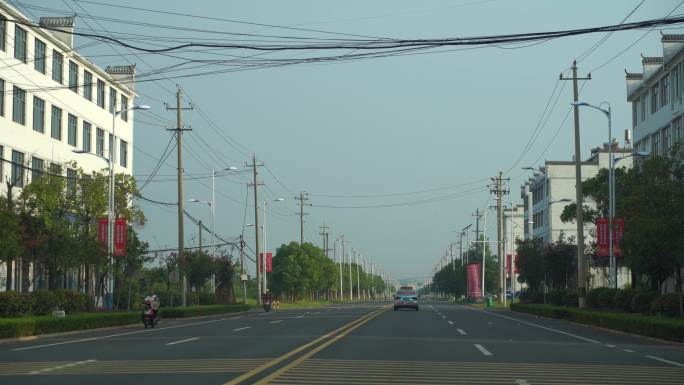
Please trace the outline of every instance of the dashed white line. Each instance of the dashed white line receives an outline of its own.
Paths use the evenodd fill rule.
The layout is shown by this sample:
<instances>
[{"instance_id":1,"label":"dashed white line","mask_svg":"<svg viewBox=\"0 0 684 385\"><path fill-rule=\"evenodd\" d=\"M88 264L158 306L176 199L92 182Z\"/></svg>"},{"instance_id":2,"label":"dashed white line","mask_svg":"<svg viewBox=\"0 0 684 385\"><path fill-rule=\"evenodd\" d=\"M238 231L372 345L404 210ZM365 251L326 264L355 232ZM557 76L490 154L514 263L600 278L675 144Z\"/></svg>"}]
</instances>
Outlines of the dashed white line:
<instances>
[{"instance_id":1,"label":"dashed white line","mask_svg":"<svg viewBox=\"0 0 684 385\"><path fill-rule=\"evenodd\" d=\"M646 357L651 359L656 360L661 362L670 364L676 366L684 368L684 364L683 364L665 359L658 357L650 355L646 355Z\"/></svg>"},{"instance_id":2,"label":"dashed white line","mask_svg":"<svg viewBox=\"0 0 684 385\"><path fill-rule=\"evenodd\" d=\"M463 330L461 329L457 329L457 331L462 335L466 335L467 333Z\"/></svg>"},{"instance_id":3,"label":"dashed white line","mask_svg":"<svg viewBox=\"0 0 684 385\"><path fill-rule=\"evenodd\" d=\"M516 384L521 385L530 385L530 383L524 379L516 379Z\"/></svg>"},{"instance_id":4,"label":"dashed white line","mask_svg":"<svg viewBox=\"0 0 684 385\"><path fill-rule=\"evenodd\" d=\"M274 320L276 321L272 321L269 323L273 324L282 322L284 320Z\"/></svg>"},{"instance_id":5,"label":"dashed white line","mask_svg":"<svg viewBox=\"0 0 684 385\"><path fill-rule=\"evenodd\" d=\"M294 317L299 319L303 318L303 315L298 315L300 316Z\"/></svg>"},{"instance_id":6,"label":"dashed white line","mask_svg":"<svg viewBox=\"0 0 684 385\"><path fill-rule=\"evenodd\" d=\"M611 348L615 348L616 346L611 344L607 344L604 346Z\"/></svg>"},{"instance_id":7,"label":"dashed white line","mask_svg":"<svg viewBox=\"0 0 684 385\"><path fill-rule=\"evenodd\" d=\"M442 318L445 319L446 319L446 316L442 315Z\"/></svg>"},{"instance_id":8,"label":"dashed white line","mask_svg":"<svg viewBox=\"0 0 684 385\"><path fill-rule=\"evenodd\" d=\"M478 349L483 355L488 356L492 356L492 353L490 352L485 348L482 345L478 344L474 344L474 347Z\"/></svg>"},{"instance_id":9,"label":"dashed white line","mask_svg":"<svg viewBox=\"0 0 684 385\"><path fill-rule=\"evenodd\" d=\"M178 344L195 340L199 339L199 337L193 337L195 338L191 338L177 341L168 343L166 345L168 346Z\"/></svg>"},{"instance_id":10,"label":"dashed white line","mask_svg":"<svg viewBox=\"0 0 684 385\"><path fill-rule=\"evenodd\" d=\"M251 328L251 326L247 326L245 327L233 329L233 331L238 331L245 330Z\"/></svg>"},{"instance_id":11,"label":"dashed white line","mask_svg":"<svg viewBox=\"0 0 684 385\"><path fill-rule=\"evenodd\" d=\"M81 361L63 365L39 370L30 372L27 374L38 374L52 371L69 367L80 365L87 363L93 362L96 360L91 359L89 360Z\"/></svg>"},{"instance_id":12,"label":"dashed white line","mask_svg":"<svg viewBox=\"0 0 684 385\"><path fill-rule=\"evenodd\" d=\"M626 349L621 349L624 351L628 353L632 353L636 352L634 350Z\"/></svg>"},{"instance_id":13,"label":"dashed white line","mask_svg":"<svg viewBox=\"0 0 684 385\"><path fill-rule=\"evenodd\" d=\"M453 321L449 320L448 322L450 325L454 325Z\"/></svg>"}]
</instances>

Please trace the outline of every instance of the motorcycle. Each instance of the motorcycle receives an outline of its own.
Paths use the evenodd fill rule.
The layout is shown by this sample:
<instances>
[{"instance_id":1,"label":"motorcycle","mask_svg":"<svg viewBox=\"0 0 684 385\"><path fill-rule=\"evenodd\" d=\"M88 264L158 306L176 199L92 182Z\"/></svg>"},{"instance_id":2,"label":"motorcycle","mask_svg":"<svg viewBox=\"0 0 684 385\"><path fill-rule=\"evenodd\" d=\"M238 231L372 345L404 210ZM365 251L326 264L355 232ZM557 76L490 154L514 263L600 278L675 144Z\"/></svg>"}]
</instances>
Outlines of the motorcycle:
<instances>
[{"instance_id":1,"label":"motorcycle","mask_svg":"<svg viewBox=\"0 0 684 385\"><path fill-rule=\"evenodd\" d=\"M157 310L153 308L151 303L148 301L146 301L143 308L142 319L144 325L147 330L148 327L154 328L158 321L158 317Z\"/></svg>"},{"instance_id":2,"label":"motorcycle","mask_svg":"<svg viewBox=\"0 0 684 385\"><path fill-rule=\"evenodd\" d=\"M266 294L264 295L262 295L262 302L263 308L265 312L269 312L272 308L272 298L270 295Z\"/></svg>"}]
</instances>

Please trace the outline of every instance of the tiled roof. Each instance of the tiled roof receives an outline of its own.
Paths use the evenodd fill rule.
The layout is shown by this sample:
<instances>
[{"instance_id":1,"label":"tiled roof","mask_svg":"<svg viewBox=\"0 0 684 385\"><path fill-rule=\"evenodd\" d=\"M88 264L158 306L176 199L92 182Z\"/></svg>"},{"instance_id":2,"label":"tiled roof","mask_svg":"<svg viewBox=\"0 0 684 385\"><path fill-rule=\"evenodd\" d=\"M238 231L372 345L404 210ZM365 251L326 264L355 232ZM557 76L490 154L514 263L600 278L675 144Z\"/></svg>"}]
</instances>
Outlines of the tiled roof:
<instances>
[{"instance_id":1,"label":"tiled roof","mask_svg":"<svg viewBox=\"0 0 684 385\"><path fill-rule=\"evenodd\" d=\"M52 27L74 27L75 16L67 16L65 17L41 17L39 21L39 26Z\"/></svg>"}]
</instances>

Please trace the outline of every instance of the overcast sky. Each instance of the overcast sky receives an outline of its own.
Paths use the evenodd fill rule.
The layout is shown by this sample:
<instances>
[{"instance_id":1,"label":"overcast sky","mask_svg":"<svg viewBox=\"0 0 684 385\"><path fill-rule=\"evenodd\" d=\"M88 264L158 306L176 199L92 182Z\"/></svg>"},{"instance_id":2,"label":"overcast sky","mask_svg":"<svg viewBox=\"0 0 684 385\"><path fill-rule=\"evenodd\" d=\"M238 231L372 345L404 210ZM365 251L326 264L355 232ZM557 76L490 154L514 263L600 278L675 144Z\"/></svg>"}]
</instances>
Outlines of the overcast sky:
<instances>
[{"instance_id":1,"label":"overcast sky","mask_svg":"<svg viewBox=\"0 0 684 385\"><path fill-rule=\"evenodd\" d=\"M605 35L599 34L553 40L528 47L491 47L342 63L289 66L138 84L139 102L152 105L153 112L136 114L134 168L140 184L151 173L171 136L164 128L175 126L175 113L165 110L163 102L173 103L176 81L200 109L185 112L186 123L194 129L185 135L186 198L211 199L209 168L244 167L253 151L272 173L260 167L262 199L286 198L282 203L270 203L267 219L268 249L300 238L294 193L304 190L310 193L305 239L320 245L319 227L324 222L331 227L330 242L341 235L395 278L426 277L461 228L472 222L475 209L489 207L488 179L502 169L510 179L511 199L520 203L520 185L528 175L521 167L536 166L547 160L571 160L573 149L572 116L563 123L572 99L571 82L557 82L558 76ZM639 4L640 0L610 1L455 0L447 1L149 1L118 0L115 4L289 27L377 37L406 38L436 38L546 31L617 24ZM103 20L98 16L215 31L343 39L346 35L309 32L106 7L89 1L10 1L33 18L57 13L36 6L97 18L76 18L77 30L181 37L226 38L222 35L144 27ZM631 109L626 100L625 70L641 72L641 55L662 56L659 31L654 29L639 41L646 31L616 32L578 63L581 76L592 70L592 80L583 87L581 99L591 102L609 101L613 108L614 136L622 141L623 130L630 127ZM216 178L216 233L233 240L254 217L251 193L245 211L247 172ZM99 44L79 50L100 66L136 63L140 73L178 62L164 55L137 54L121 47ZM153 249L177 245L176 208L142 204L149 223L140 231ZM171 202L176 200L174 151L142 193L152 199ZM581 111L583 159L607 138L605 117L591 111ZM663 17L681 2L646 0L628 20L635 21ZM210 224L208 207L189 203L186 209L196 217ZM535 136L535 128L554 89L553 109ZM197 244L197 227L186 220L186 247ZM291 58L301 54L290 52L270 55ZM253 229L249 228L245 239L253 245ZM92 42L86 38L76 38L77 46ZM496 233L493 220L488 222L489 235ZM623 54L597 69L632 44ZM532 137L533 145L523 152ZM221 54L237 54L224 49Z\"/></svg>"}]
</instances>

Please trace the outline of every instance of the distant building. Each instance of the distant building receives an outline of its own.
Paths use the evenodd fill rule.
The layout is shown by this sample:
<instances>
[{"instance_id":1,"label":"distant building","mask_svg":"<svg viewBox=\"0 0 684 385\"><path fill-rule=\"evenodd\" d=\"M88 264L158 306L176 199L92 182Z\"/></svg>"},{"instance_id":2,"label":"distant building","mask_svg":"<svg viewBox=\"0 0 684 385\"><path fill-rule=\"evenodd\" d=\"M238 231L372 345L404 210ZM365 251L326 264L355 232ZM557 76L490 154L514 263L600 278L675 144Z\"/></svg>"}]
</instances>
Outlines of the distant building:
<instances>
[{"instance_id":1,"label":"distant building","mask_svg":"<svg viewBox=\"0 0 684 385\"><path fill-rule=\"evenodd\" d=\"M68 177L76 175L76 171L67 167L67 163L74 161L87 173L108 168L108 163L103 159L113 155L116 173L133 174L133 111L123 112L116 117L116 136L112 135L113 113L131 107L135 96L134 87L135 67L126 65L102 69L79 54L74 48L73 35L75 17L42 17L38 27L14 7L2 1L0 8L0 130L0 194L7 194L7 183L13 184L13 192L17 193L45 170ZM0 291L5 289L4 283L9 270L17 289L21 287L21 259L8 266L0 263ZM30 283L29 290L41 287L43 274L39 266L30 266L30 274L37 277ZM75 271L67 275L65 286L70 287L76 280ZM74 150L84 151L91 154L75 154Z\"/></svg>"},{"instance_id":2,"label":"distant building","mask_svg":"<svg viewBox=\"0 0 684 385\"><path fill-rule=\"evenodd\" d=\"M515 255L516 241L524 239L524 205L517 205L513 207L505 208L503 213L504 219L505 254L507 255L506 264L508 266L506 274L508 280L507 287L510 288L511 276L516 271L510 266L515 266ZM519 291L521 287L520 284L516 283L516 291Z\"/></svg>"},{"instance_id":3,"label":"distant building","mask_svg":"<svg viewBox=\"0 0 684 385\"><path fill-rule=\"evenodd\" d=\"M656 155L666 155L671 147L676 144L684 145L684 129L682 121L682 113L684 113L684 104L682 97L684 90L684 35L678 35L666 34L661 37L663 52L663 57L642 57L642 72L626 74L627 92L627 100L632 103L632 124L634 147L636 151L646 151Z\"/></svg>"},{"instance_id":4,"label":"distant building","mask_svg":"<svg viewBox=\"0 0 684 385\"><path fill-rule=\"evenodd\" d=\"M525 229L525 239L541 239L546 243L554 243L563 234L566 240L572 237L576 243L577 231L575 222L563 223L560 218L565 206L576 201L575 178L575 161L546 161L522 187L521 196L524 202L524 219L526 224ZM590 158L582 162L582 177L583 181L597 176L599 169L608 168L608 143L601 147L592 149ZM622 167L631 168L633 159L630 155L634 152L631 148L620 148L614 141L612 150L617 161L616 168ZM594 242L593 233L586 230L593 228L593 224L585 223L585 244ZM592 271L593 287L604 286L608 283ZM624 270L618 280L620 286L629 278L628 272ZM585 200L584 205L590 207L594 205L593 201Z\"/></svg>"}]
</instances>

